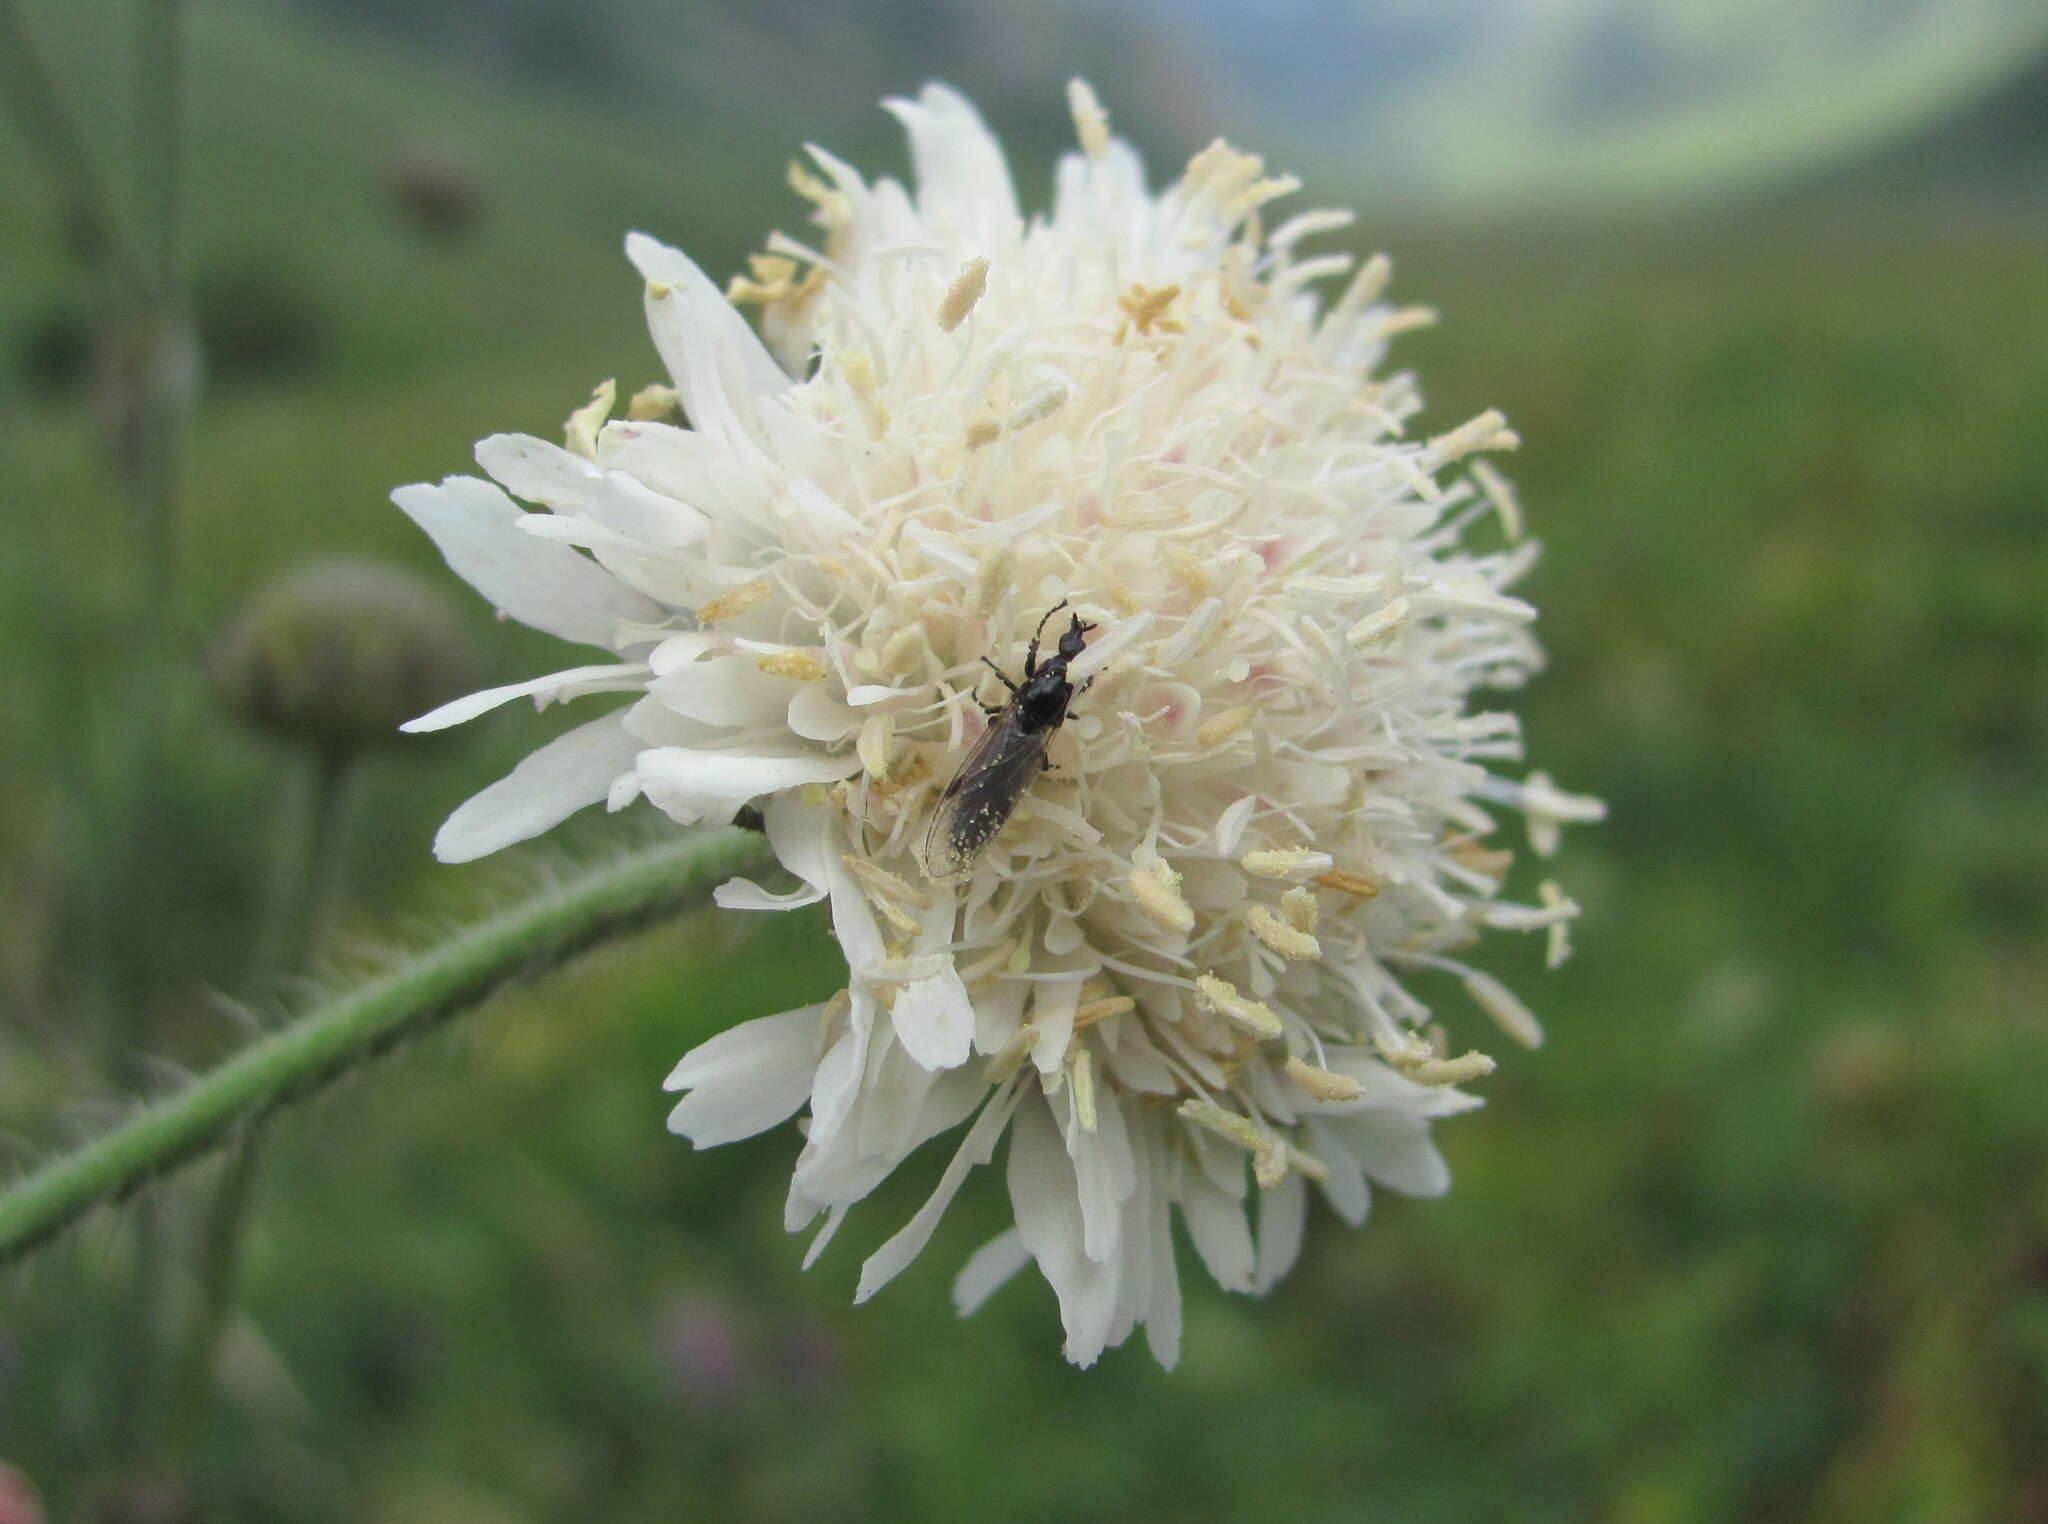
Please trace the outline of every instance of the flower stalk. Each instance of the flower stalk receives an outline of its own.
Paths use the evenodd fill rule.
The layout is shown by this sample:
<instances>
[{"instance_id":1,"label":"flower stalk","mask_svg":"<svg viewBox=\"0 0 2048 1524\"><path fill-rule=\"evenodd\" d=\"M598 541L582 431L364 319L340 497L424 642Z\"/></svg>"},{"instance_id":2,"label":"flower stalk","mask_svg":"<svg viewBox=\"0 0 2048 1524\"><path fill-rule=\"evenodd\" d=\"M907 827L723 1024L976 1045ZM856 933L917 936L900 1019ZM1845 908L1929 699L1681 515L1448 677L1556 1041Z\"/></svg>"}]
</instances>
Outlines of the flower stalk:
<instances>
[{"instance_id":1,"label":"flower stalk","mask_svg":"<svg viewBox=\"0 0 2048 1524\"><path fill-rule=\"evenodd\" d=\"M46 1163L0 1197L0 1264L27 1251L99 1202L119 1200L229 1137L238 1128L309 1094L399 1042L477 1005L496 991L708 899L713 887L736 874L762 871L772 858L762 837L737 829L693 834L631 854L547 889L411 957L253 1043L178 1093L153 1103L113 1130Z\"/></svg>"}]
</instances>

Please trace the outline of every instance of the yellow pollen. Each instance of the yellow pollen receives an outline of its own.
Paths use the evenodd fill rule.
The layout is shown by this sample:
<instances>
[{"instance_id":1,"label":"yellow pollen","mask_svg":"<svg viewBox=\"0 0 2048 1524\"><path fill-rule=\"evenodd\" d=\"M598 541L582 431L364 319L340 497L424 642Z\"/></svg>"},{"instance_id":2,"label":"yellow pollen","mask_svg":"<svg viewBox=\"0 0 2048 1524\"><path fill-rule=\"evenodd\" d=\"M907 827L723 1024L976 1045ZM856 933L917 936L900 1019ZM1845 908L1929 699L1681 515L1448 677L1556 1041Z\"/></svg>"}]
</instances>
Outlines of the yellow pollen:
<instances>
[{"instance_id":1,"label":"yellow pollen","mask_svg":"<svg viewBox=\"0 0 2048 1524\"><path fill-rule=\"evenodd\" d=\"M1000 436L1002 431L999 423L985 415L970 418L965 433L966 448L971 451L978 450L992 443Z\"/></svg>"},{"instance_id":2,"label":"yellow pollen","mask_svg":"<svg viewBox=\"0 0 2048 1524\"><path fill-rule=\"evenodd\" d=\"M631 421L657 421L674 413L678 405L678 395L674 388L660 384L652 384L638 390L629 401L625 417Z\"/></svg>"},{"instance_id":3,"label":"yellow pollen","mask_svg":"<svg viewBox=\"0 0 2048 1524\"><path fill-rule=\"evenodd\" d=\"M1006 417L1003 425L1005 430L1011 432L1019 431L1047 418L1064 406L1070 396L1070 388L1063 379L1050 378L1030 392Z\"/></svg>"},{"instance_id":4,"label":"yellow pollen","mask_svg":"<svg viewBox=\"0 0 2048 1524\"><path fill-rule=\"evenodd\" d=\"M1275 1137L1269 1140L1266 1146L1254 1153L1253 1170L1254 1179L1261 1189L1269 1190L1278 1186L1287 1177L1291 1150L1285 1140Z\"/></svg>"},{"instance_id":5,"label":"yellow pollen","mask_svg":"<svg viewBox=\"0 0 2048 1524\"><path fill-rule=\"evenodd\" d=\"M1231 983L1213 974L1203 974L1196 979L1197 998L1208 1008L1228 1020L1254 1038L1263 1041L1280 1037L1284 1029L1280 1017L1267 1005L1242 995Z\"/></svg>"},{"instance_id":6,"label":"yellow pollen","mask_svg":"<svg viewBox=\"0 0 2048 1524\"><path fill-rule=\"evenodd\" d=\"M863 722L856 749L864 770L872 779L885 782L889 777L894 737L894 719L889 713L873 713Z\"/></svg>"},{"instance_id":7,"label":"yellow pollen","mask_svg":"<svg viewBox=\"0 0 2048 1524\"><path fill-rule=\"evenodd\" d=\"M1363 1096L1363 1087L1354 1079L1310 1064L1295 1055L1285 1061L1284 1073L1298 1087L1314 1099L1327 1102L1347 1102L1359 1099Z\"/></svg>"},{"instance_id":8,"label":"yellow pollen","mask_svg":"<svg viewBox=\"0 0 2048 1524\"><path fill-rule=\"evenodd\" d=\"M595 461L598 436L611 412L616 398L616 382L607 379L596 387L589 402L571 414L565 424L565 443L568 451Z\"/></svg>"},{"instance_id":9,"label":"yellow pollen","mask_svg":"<svg viewBox=\"0 0 2048 1524\"><path fill-rule=\"evenodd\" d=\"M709 624L736 617L757 608L768 600L771 590L766 582L757 580L732 589L700 606L696 612L700 623Z\"/></svg>"},{"instance_id":10,"label":"yellow pollen","mask_svg":"<svg viewBox=\"0 0 2048 1524\"><path fill-rule=\"evenodd\" d=\"M1196 732L1197 743L1205 748L1221 746L1241 732L1254 716L1254 710L1246 706L1231 706L1201 723Z\"/></svg>"},{"instance_id":11,"label":"yellow pollen","mask_svg":"<svg viewBox=\"0 0 2048 1524\"><path fill-rule=\"evenodd\" d=\"M1428 1086L1447 1086L1461 1084L1493 1073L1497 1066L1495 1060L1483 1053L1473 1050L1454 1058L1441 1058L1432 1053L1424 1058L1405 1058L1390 1055L1391 1065L1411 1080Z\"/></svg>"},{"instance_id":12,"label":"yellow pollen","mask_svg":"<svg viewBox=\"0 0 2048 1524\"><path fill-rule=\"evenodd\" d=\"M1090 159L1101 159L1107 151L1110 141L1108 116L1091 87L1083 79L1075 78L1067 85L1067 97L1079 144Z\"/></svg>"},{"instance_id":13,"label":"yellow pollen","mask_svg":"<svg viewBox=\"0 0 2048 1524\"><path fill-rule=\"evenodd\" d=\"M802 649L757 654L757 667L768 675L804 681L819 681L828 674L829 669L824 661L814 653Z\"/></svg>"},{"instance_id":14,"label":"yellow pollen","mask_svg":"<svg viewBox=\"0 0 2048 1524\"><path fill-rule=\"evenodd\" d=\"M756 254L749 257L752 277L736 275L731 279L725 294L728 301L736 305L747 303L769 304L785 298L792 292L798 266L793 260L777 255Z\"/></svg>"},{"instance_id":15,"label":"yellow pollen","mask_svg":"<svg viewBox=\"0 0 2048 1524\"><path fill-rule=\"evenodd\" d=\"M1129 617L1137 612L1140 605L1129 586L1117 572L1106 568L1100 573L1104 596L1120 616Z\"/></svg>"},{"instance_id":16,"label":"yellow pollen","mask_svg":"<svg viewBox=\"0 0 2048 1524\"><path fill-rule=\"evenodd\" d=\"M1266 906L1254 904L1247 909L1244 917L1247 928L1266 946L1284 958L1299 961L1320 958L1321 950L1316 938L1275 916Z\"/></svg>"},{"instance_id":17,"label":"yellow pollen","mask_svg":"<svg viewBox=\"0 0 2048 1524\"><path fill-rule=\"evenodd\" d=\"M1282 915L1290 927L1305 935L1313 935L1317 926L1319 907L1313 890L1303 887L1296 887L1283 894L1281 905Z\"/></svg>"},{"instance_id":18,"label":"yellow pollen","mask_svg":"<svg viewBox=\"0 0 2048 1524\"><path fill-rule=\"evenodd\" d=\"M1128 293L1119 298L1119 307L1126 315L1129 324L1142 336L1149 336L1156 326L1161 332L1178 334L1184 332L1184 325L1179 319L1167 316L1168 310L1179 296L1181 288L1175 283L1151 289L1135 282Z\"/></svg>"},{"instance_id":19,"label":"yellow pollen","mask_svg":"<svg viewBox=\"0 0 2048 1524\"><path fill-rule=\"evenodd\" d=\"M1359 900L1371 899L1379 893L1379 885L1372 879L1341 869L1333 870L1316 875L1312 881L1320 886L1348 894Z\"/></svg>"},{"instance_id":20,"label":"yellow pollen","mask_svg":"<svg viewBox=\"0 0 2048 1524\"><path fill-rule=\"evenodd\" d=\"M1301 877L1313 870L1327 870L1331 864L1330 855L1305 847L1284 848L1246 852L1238 861L1245 871L1256 876L1280 879Z\"/></svg>"},{"instance_id":21,"label":"yellow pollen","mask_svg":"<svg viewBox=\"0 0 2048 1524\"><path fill-rule=\"evenodd\" d=\"M646 287L646 297L652 301L664 301L671 295L673 289L668 283L656 281L649 281Z\"/></svg>"},{"instance_id":22,"label":"yellow pollen","mask_svg":"<svg viewBox=\"0 0 2048 1524\"><path fill-rule=\"evenodd\" d=\"M990 263L986 257L977 257L964 263L942 299L937 314L938 325L943 332L951 332L966 318L985 292Z\"/></svg>"},{"instance_id":23,"label":"yellow pollen","mask_svg":"<svg viewBox=\"0 0 2048 1524\"><path fill-rule=\"evenodd\" d=\"M1195 919L1193 911L1179 890L1180 874L1161 861L1132 870L1128 880L1137 908L1156 924L1168 931L1184 935L1193 928Z\"/></svg>"},{"instance_id":24,"label":"yellow pollen","mask_svg":"<svg viewBox=\"0 0 2048 1524\"><path fill-rule=\"evenodd\" d=\"M835 232L851 221L851 206L844 194L834 189L795 159L788 163L787 179L792 189L799 195L812 202L816 208L816 221Z\"/></svg>"}]
</instances>

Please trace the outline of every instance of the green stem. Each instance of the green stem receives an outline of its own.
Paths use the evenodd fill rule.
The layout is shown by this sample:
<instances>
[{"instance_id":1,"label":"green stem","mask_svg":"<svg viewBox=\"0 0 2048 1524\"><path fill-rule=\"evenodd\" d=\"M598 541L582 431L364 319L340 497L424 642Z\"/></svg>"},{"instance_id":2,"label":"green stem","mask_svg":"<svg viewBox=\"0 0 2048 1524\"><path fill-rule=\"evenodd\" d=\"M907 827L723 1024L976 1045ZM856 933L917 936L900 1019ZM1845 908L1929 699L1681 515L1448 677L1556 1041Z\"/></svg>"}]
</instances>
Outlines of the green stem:
<instances>
[{"instance_id":1,"label":"green stem","mask_svg":"<svg viewBox=\"0 0 2048 1524\"><path fill-rule=\"evenodd\" d=\"M16 1257L98 1202L119 1200L220 1141L229 1130L299 1099L403 1040L473 1006L498 989L704 900L713 886L738 872L758 872L772 860L764 839L751 833L729 829L698 833L629 855L484 920L253 1043L176 1095L152 1104L109 1133L54 1159L0 1196L0 1264Z\"/></svg>"}]
</instances>

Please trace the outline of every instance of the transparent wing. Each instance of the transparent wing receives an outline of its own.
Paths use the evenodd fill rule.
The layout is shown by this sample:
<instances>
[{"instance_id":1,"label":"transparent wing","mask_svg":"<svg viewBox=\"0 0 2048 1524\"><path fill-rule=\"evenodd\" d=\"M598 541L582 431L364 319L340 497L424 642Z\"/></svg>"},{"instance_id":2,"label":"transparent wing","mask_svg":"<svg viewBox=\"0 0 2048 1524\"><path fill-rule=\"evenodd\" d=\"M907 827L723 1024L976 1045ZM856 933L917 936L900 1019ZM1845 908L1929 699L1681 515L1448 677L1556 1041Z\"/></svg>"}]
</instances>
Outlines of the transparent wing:
<instances>
[{"instance_id":1,"label":"transparent wing","mask_svg":"<svg viewBox=\"0 0 2048 1524\"><path fill-rule=\"evenodd\" d=\"M927 877L938 882L968 877L983 848L1008 819L1041 768L1050 730L1027 730L1017 718L1014 705L1000 716L965 759L940 796L918 857Z\"/></svg>"}]
</instances>

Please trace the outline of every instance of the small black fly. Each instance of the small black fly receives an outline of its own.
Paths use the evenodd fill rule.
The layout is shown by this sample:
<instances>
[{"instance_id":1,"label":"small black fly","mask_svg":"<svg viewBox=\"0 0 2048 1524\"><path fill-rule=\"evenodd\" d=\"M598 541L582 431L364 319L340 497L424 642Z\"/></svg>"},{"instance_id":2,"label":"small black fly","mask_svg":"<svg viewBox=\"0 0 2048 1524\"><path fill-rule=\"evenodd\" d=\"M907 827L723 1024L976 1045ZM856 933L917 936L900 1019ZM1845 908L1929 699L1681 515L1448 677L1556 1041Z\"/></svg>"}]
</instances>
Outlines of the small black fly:
<instances>
[{"instance_id":1,"label":"small black fly","mask_svg":"<svg viewBox=\"0 0 2048 1524\"><path fill-rule=\"evenodd\" d=\"M936 882L966 878L983 848L1008 820L1031 781L1051 764L1045 755L1051 739L1064 721L1072 698L1092 685L1092 676L1077 689L1067 678L1068 664L1083 653L1086 635L1097 627L1074 615L1059 639L1056 653L1040 664L1038 655L1045 626L1067 604L1064 600L1046 613L1028 646L1023 684L1014 682L986 656L982 659L1010 691L1011 697L1000 709L984 706L992 723L942 792L919 857L926 876Z\"/></svg>"}]
</instances>

